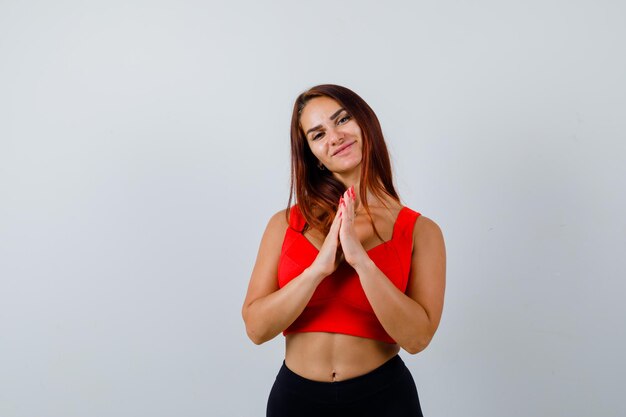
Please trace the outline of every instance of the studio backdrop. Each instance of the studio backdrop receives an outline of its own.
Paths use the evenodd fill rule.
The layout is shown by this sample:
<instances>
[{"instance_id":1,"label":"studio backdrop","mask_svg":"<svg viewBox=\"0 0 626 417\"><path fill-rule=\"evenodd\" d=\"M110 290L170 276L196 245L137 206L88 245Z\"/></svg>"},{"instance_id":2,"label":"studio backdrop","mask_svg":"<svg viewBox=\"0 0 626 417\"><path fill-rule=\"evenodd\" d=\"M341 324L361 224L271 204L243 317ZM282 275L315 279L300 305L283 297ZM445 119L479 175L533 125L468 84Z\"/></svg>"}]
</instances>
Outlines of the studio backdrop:
<instances>
[{"instance_id":1,"label":"studio backdrop","mask_svg":"<svg viewBox=\"0 0 626 417\"><path fill-rule=\"evenodd\" d=\"M626 309L622 300L626 291L626 54L626 4L618 1L327 1L25 1L0 1L0 417L263 416L268 394L285 352L282 335L258 347L247 338L240 312L261 236L271 214L286 208L289 189L289 125L293 101L300 92L319 83L335 83L351 88L370 104L379 117L392 158L395 181L403 203L436 221L444 232L448 256L447 285L443 319L430 347L416 355L400 353L415 377L425 416L542 417L625 416L622 397L626 381Z\"/></svg>"}]
</instances>

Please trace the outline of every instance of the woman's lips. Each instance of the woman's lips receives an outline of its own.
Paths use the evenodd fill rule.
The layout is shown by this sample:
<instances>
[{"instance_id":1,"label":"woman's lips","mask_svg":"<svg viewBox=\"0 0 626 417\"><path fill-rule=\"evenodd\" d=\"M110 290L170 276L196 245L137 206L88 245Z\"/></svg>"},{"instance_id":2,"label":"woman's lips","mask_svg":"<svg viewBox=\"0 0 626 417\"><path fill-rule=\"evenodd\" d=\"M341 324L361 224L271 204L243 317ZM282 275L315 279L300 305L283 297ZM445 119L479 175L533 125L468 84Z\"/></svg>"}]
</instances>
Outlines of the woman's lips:
<instances>
[{"instance_id":1,"label":"woman's lips","mask_svg":"<svg viewBox=\"0 0 626 417\"><path fill-rule=\"evenodd\" d=\"M351 148L351 146L356 142L352 142L352 143L345 145L342 147L332 155L335 156L339 155L343 153L347 150Z\"/></svg>"}]
</instances>

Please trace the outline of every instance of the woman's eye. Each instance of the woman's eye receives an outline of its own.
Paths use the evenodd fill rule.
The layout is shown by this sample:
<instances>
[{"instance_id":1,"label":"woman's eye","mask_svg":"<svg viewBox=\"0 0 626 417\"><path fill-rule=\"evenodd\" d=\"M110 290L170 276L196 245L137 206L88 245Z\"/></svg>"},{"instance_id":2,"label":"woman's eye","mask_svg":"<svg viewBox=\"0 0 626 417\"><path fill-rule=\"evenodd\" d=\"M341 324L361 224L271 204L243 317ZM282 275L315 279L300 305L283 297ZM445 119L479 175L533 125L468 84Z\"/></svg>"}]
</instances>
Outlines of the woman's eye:
<instances>
[{"instance_id":1,"label":"woman's eye","mask_svg":"<svg viewBox=\"0 0 626 417\"><path fill-rule=\"evenodd\" d=\"M347 122L349 119L350 121L350 116L348 115L346 115L344 116L338 120L338 124L343 124Z\"/></svg>"},{"instance_id":2,"label":"woman's eye","mask_svg":"<svg viewBox=\"0 0 626 417\"><path fill-rule=\"evenodd\" d=\"M322 137L323 135L324 134L320 132L320 133L315 134L312 138L312 140L316 140Z\"/></svg>"}]
</instances>

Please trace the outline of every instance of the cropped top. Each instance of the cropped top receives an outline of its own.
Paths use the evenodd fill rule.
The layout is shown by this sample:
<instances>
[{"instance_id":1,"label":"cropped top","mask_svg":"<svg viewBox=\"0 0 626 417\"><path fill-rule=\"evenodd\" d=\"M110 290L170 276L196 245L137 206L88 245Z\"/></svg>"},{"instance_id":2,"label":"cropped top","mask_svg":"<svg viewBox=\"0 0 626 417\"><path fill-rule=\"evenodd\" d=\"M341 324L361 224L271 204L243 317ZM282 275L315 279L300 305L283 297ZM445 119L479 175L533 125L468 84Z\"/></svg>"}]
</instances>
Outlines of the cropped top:
<instances>
[{"instance_id":1,"label":"cropped top","mask_svg":"<svg viewBox=\"0 0 626 417\"><path fill-rule=\"evenodd\" d=\"M374 339L389 343L395 343L379 322L366 296L356 271L345 261L340 264L336 270L319 284L303 312L283 333L284 335L300 332L322 332L339 333ZM395 286L403 292L406 290L410 272L414 224L420 214L404 206L399 212L393 227L392 238L366 251L377 266ZM290 209L289 226L285 233L278 269L278 284L281 288L304 271L315 259L319 251L303 234L306 221L296 204Z\"/></svg>"}]
</instances>

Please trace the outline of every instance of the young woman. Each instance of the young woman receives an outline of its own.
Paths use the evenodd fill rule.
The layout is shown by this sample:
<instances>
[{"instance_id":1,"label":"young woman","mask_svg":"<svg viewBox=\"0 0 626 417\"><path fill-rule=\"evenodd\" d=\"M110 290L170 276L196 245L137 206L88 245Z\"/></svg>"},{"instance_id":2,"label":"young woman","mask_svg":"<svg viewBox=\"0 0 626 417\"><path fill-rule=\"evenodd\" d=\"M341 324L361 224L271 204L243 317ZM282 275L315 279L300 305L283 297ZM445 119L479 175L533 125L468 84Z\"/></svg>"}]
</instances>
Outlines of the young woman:
<instances>
[{"instance_id":1,"label":"young woman","mask_svg":"<svg viewBox=\"0 0 626 417\"><path fill-rule=\"evenodd\" d=\"M286 342L285 359L270 393L267 408L267 417L340 416L422 416L415 382L398 354L400 348L414 355L427 347L439 325L444 301L445 277L445 250L442 232L433 221L402 205L393 184L389 157L378 119L368 104L353 91L337 85L318 85L301 94L295 102L291 126L291 189L288 209L278 212L270 219L262 239L242 311L248 335L254 343L261 344L283 332ZM291 205L294 195L297 204Z\"/></svg>"}]
</instances>

